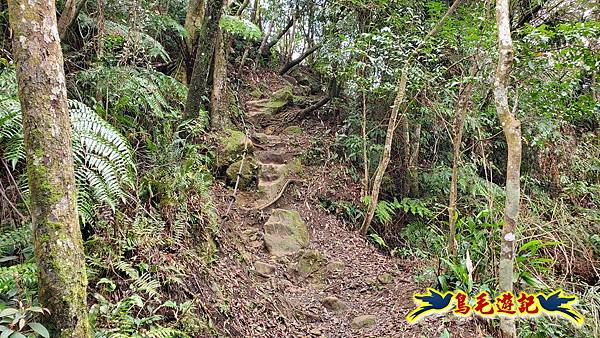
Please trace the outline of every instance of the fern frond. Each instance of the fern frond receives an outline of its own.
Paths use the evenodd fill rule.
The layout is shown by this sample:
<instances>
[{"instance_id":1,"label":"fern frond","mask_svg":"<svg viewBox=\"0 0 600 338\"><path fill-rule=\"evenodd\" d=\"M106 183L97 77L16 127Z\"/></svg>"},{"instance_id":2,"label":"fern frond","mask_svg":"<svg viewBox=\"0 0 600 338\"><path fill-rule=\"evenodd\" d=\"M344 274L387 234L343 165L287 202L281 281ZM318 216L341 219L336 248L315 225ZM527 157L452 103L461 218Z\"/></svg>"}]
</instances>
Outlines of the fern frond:
<instances>
[{"instance_id":1,"label":"fern frond","mask_svg":"<svg viewBox=\"0 0 600 338\"><path fill-rule=\"evenodd\" d=\"M18 264L7 267L0 267L0 294L4 294L18 286L22 288L33 289L37 286L37 265L33 262L28 262L26 263Z\"/></svg>"},{"instance_id":2,"label":"fern frond","mask_svg":"<svg viewBox=\"0 0 600 338\"><path fill-rule=\"evenodd\" d=\"M127 141L114 127L104 120L89 107L79 101L69 100L68 105L72 128L72 141L76 181L78 192L77 200L82 222L89 222L93 218L95 206L103 204L115 209L117 203L124 200L126 195L124 189L133 187L134 183L135 165L133 159L133 153ZM4 150L0 156L11 162L14 168L17 162L25 157L23 142L22 120L19 100L16 99L16 91L8 92L0 94L0 144ZM14 70L9 69L0 72L0 86L13 90L9 84L10 77L15 83Z\"/></svg>"},{"instance_id":3,"label":"fern frond","mask_svg":"<svg viewBox=\"0 0 600 338\"><path fill-rule=\"evenodd\" d=\"M126 39L126 41L134 45L144 51L150 56L154 58L159 58L166 62L170 61L170 57L163 45L154 38L148 34L138 30L132 30L131 28L124 24L105 19L104 25L105 33L108 35L113 35L122 37ZM96 27L96 19L82 13L79 16L80 23L85 27Z\"/></svg>"},{"instance_id":4,"label":"fern frond","mask_svg":"<svg viewBox=\"0 0 600 338\"><path fill-rule=\"evenodd\" d=\"M151 329L144 334L148 338L189 338L189 335L188 335L183 332L182 331L171 328L157 327L159 328L155 328Z\"/></svg>"},{"instance_id":5,"label":"fern frond","mask_svg":"<svg viewBox=\"0 0 600 338\"><path fill-rule=\"evenodd\" d=\"M22 226L18 228L11 230L2 229L3 233L0 236L0 256L8 255L11 254L17 250L27 247L31 242L32 233L30 228L27 226Z\"/></svg>"}]
</instances>

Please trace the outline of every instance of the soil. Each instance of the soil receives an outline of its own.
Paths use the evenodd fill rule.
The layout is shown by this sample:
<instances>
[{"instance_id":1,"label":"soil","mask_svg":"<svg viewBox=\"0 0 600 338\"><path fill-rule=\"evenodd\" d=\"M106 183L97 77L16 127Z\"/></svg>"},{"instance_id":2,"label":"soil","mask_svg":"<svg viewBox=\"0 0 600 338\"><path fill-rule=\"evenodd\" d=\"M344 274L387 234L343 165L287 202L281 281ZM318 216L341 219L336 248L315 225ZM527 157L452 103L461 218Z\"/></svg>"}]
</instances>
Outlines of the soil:
<instances>
[{"instance_id":1,"label":"soil","mask_svg":"<svg viewBox=\"0 0 600 338\"><path fill-rule=\"evenodd\" d=\"M207 309L222 333L234 337L439 337L446 330L454 337L484 337L480 324L473 318L458 319L448 316L431 316L412 326L404 318L414 307L412 296L414 292L422 292L432 284L425 282L417 283L414 278L428 263L399 259L379 250L356 231L360 224L351 224L324 208L321 201L360 200L360 183L351 179L347 168L333 160L332 147L335 127L314 117L300 123L302 133L284 133L284 127L275 123L263 127L246 122L250 134L264 133L270 136L256 143L255 157L263 160L277 158L279 162L289 163L295 159L301 159L302 171L288 174L290 178L299 180L286 186L284 192L276 202L264 209L252 208L264 204L266 197L254 189L235 192L235 200L228 215L224 217L220 235L217 239L220 249L220 256L211 270L216 298L210 301L219 303L218 310ZM269 256L262 239L264 225L274 208L294 210L298 212L309 230L311 244L299 253L283 257ZM308 251L322 255L327 266L316 266L314 275L303 275L298 272L297 263L300 256ZM285 85L285 79L274 74L251 74L247 82L272 92ZM220 181L213 189L220 215L226 214L235 189ZM322 304L325 297L335 297L344 304L342 310L330 311ZM361 328L353 328L352 322L357 316L374 315L374 323ZM242 93L241 98L248 97L247 93Z\"/></svg>"}]
</instances>

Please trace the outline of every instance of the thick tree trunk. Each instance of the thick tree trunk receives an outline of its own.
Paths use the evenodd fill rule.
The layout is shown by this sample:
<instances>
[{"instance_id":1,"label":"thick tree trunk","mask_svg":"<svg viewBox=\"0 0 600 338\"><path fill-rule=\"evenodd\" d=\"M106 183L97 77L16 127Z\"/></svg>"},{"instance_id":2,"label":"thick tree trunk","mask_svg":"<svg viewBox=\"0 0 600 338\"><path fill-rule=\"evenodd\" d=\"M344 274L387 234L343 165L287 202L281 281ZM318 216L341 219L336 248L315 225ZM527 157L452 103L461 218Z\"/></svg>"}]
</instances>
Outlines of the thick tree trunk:
<instances>
[{"instance_id":1,"label":"thick tree trunk","mask_svg":"<svg viewBox=\"0 0 600 338\"><path fill-rule=\"evenodd\" d=\"M508 98L508 87L513 58L513 47L510 28L509 7L509 0L496 0L496 18L498 30L499 56L494 85L495 103L498 116L502 126L507 143L508 152L507 157L506 184L506 201L504 215L504 223L502 231L502 239L499 268L499 287L502 292L513 291L514 248L515 236L514 231L518 217L520 202L520 189L521 135L520 122L510 110ZM503 338L516 338L516 328L514 318L500 318L500 329Z\"/></svg>"},{"instance_id":2,"label":"thick tree trunk","mask_svg":"<svg viewBox=\"0 0 600 338\"><path fill-rule=\"evenodd\" d=\"M204 17L205 7L205 0L190 0L188 4L184 26L185 29L188 34L186 38L186 44L189 52L191 56L193 53L194 46L198 37L198 33L202 27Z\"/></svg>"},{"instance_id":3,"label":"thick tree trunk","mask_svg":"<svg viewBox=\"0 0 600 338\"><path fill-rule=\"evenodd\" d=\"M231 125L227 108L229 101L227 100L228 96L227 89L227 66L225 44L223 31L219 28L215 43L215 52L213 64L213 83L210 103L211 105L210 123L213 130L219 128L226 128Z\"/></svg>"},{"instance_id":4,"label":"thick tree trunk","mask_svg":"<svg viewBox=\"0 0 600 338\"><path fill-rule=\"evenodd\" d=\"M297 58L291 61L282 67L282 68L279 72L280 76L285 74L294 67L299 64L310 55L312 54L322 46L320 45L315 45L310 49L306 51L301 55Z\"/></svg>"},{"instance_id":5,"label":"thick tree trunk","mask_svg":"<svg viewBox=\"0 0 600 338\"><path fill-rule=\"evenodd\" d=\"M77 17L85 1L86 0L66 0L65 4L58 21L58 31L60 39L64 39L65 36L69 28Z\"/></svg>"},{"instance_id":6,"label":"thick tree trunk","mask_svg":"<svg viewBox=\"0 0 600 338\"><path fill-rule=\"evenodd\" d=\"M184 26L185 29L188 35L185 39L185 47L184 58L186 69L186 82L190 84L194 65L194 54L199 32L202 27L206 7L205 0L189 0Z\"/></svg>"},{"instance_id":7,"label":"thick tree trunk","mask_svg":"<svg viewBox=\"0 0 600 338\"><path fill-rule=\"evenodd\" d=\"M189 85L188 95L183 115L187 118L193 118L198 116L201 108L206 106L204 101L210 94L208 84L209 71L214 51L215 42L217 37L218 29L218 25L222 12L224 0L209 0L206 7L206 12L201 31L198 38L198 42L192 75Z\"/></svg>"},{"instance_id":8,"label":"thick tree trunk","mask_svg":"<svg viewBox=\"0 0 600 338\"><path fill-rule=\"evenodd\" d=\"M52 311L43 321L53 337L92 337L87 315L85 259L76 206L75 185L70 122L68 111L63 59L58 33L54 1L29 1L9 0L9 16L13 35L13 47L23 119L23 128L31 202L35 255L38 267L39 298L42 306Z\"/></svg>"},{"instance_id":9,"label":"thick tree trunk","mask_svg":"<svg viewBox=\"0 0 600 338\"><path fill-rule=\"evenodd\" d=\"M453 125L453 136L452 140L453 148L453 160L448 212L449 214L449 232L448 247L451 255L456 256L457 252L455 241L455 229L456 221L455 217L457 202L457 193L458 167L461 156L460 147L461 149L464 121L472 99L473 87L473 82L467 82L459 94L458 101L456 107ZM476 75L478 68L478 58L475 57L468 76L472 77Z\"/></svg>"}]
</instances>

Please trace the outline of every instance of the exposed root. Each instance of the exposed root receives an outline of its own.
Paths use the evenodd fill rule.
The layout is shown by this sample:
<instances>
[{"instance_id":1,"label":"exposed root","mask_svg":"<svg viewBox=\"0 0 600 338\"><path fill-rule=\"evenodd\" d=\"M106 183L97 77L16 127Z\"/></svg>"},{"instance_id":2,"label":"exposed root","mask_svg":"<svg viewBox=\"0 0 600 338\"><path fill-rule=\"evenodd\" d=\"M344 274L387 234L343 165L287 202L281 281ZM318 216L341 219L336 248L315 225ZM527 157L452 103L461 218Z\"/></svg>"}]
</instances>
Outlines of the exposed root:
<instances>
[{"instance_id":1,"label":"exposed root","mask_svg":"<svg viewBox=\"0 0 600 338\"><path fill-rule=\"evenodd\" d=\"M303 180L295 179L287 179L285 183L277 196L272 200L260 206L251 208L239 207L243 210L246 211L250 211L263 210L267 208L275 203L282 197L284 192L288 185L292 182L304 182Z\"/></svg>"}]
</instances>

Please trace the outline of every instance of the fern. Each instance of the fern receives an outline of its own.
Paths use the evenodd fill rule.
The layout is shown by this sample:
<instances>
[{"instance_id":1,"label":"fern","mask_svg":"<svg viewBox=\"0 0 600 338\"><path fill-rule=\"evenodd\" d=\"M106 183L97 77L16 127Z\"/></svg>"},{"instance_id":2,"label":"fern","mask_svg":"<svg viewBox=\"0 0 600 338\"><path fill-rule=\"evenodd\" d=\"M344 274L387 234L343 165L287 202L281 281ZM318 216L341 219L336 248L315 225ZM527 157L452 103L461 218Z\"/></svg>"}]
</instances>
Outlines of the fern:
<instances>
[{"instance_id":1,"label":"fern","mask_svg":"<svg viewBox=\"0 0 600 338\"><path fill-rule=\"evenodd\" d=\"M0 267L0 294L5 294L19 286L21 289L25 288L31 290L36 288L37 284L37 265L33 262L28 262L5 267Z\"/></svg>"},{"instance_id":2,"label":"fern","mask_svg":"<svg viewBox=\"0 0 600 338\"><path fill-rule=\"evenodd\" d=\"M145 333L145 337L150 338L185 338L190 337L182 331L171 328L158 327L160 328L154 328L150 330Z\"/></svg>"},{"instance_id":3,"label":"fern","mask_svg":"<svg viewBox=\"0 0 600 338\"><path fill-rule=\"evenodd\" d=\"M247 19L243 19L237 16L227 15L223 15L220 20L219 27L231 34L240 36L246 39L252 40L256 41L261 39L262 34L259 28L253 23Z\"/></svg>"},{"instance_id":4,"label":"fern","mask_svg":"<svg viewBox=\"0 0 600 338\"><path fill-rule=\"evenodd\" d=\"M131 28L124 24L109 20L105 20L104 25L105 33L108 35L116 36L124 38L126 43L139 49L140 54L144 52L149 56L153 58L159 58L166 62L170 61L170 57L161 43L148 34L137 30L132 30ZM82 13L79 15L78 20L83 27L91 28L96 26L96 19Z\"/></svg>"},{"instance_id":5,"label":"fern","mask_svg":"<svg viewBox=\"0 0 600 338\"><path fill-rule=\"evenodd\" d=\"M72 125L72 140L76 181L78 192L78 203L79 213L84 223L88 222L94 217L94 209L100 204L108 205L114 210L118 201L125 200L125 187L133 187L133 180L135 169L132 152L127 142L116 129L98 115L90 108L79 101L69 100L68 106ZM17 162L25 158L23 142L22 120L19 102L16 97L16 87L11 87L10 82L15 83L15 74L14 69L8 69L0 72L0 88L9 90L0 93L0 143L5 151L0 155L5 159L11 162L14 169Z\"/></svg>"},{"instance_id":6,"label":"fern","mask_svg":"<svg viewBox=\"0 0 600 338\"><path fill-rule=\"evenodd\" d=\"M181 116L182 104L187 96L187 87L171 77L156 71L137 67L105 66L99 66L78 73L76 77L77 81L92 93L98 91L107 96L110 109L129 115L141 115L147 120L155 116L157 122L167 118L178 120ZM123 119L120 123L125 122L137 127L137 123Z\"/></svg>"},{"instance_id":7,"label":"fern","mask_svg":"<svg viewBox=\"0 0 600 338\"><path fill-rule=\"evenodd\" d=\"M31 242L31 238L32 234L30 228L27 226L23 226L13 230L2 229L3 233L0 236L0 256L8 255L13 254L16 250L25 248L29 246Z\"/></svg>"}]
</instances>

